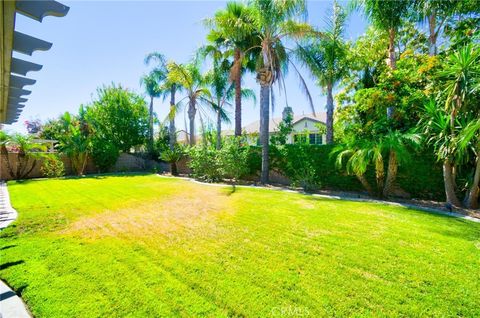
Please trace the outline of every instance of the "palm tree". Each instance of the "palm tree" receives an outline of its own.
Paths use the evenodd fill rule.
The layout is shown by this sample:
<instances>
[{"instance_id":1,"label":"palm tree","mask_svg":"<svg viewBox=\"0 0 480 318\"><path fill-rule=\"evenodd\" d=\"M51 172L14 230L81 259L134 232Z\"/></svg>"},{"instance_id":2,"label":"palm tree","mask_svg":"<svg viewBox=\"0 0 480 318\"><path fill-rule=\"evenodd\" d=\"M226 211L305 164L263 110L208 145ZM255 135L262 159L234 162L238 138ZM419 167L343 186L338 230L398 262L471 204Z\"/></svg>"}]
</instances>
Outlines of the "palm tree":
<instances>
[{"instance_id":1,"label":"palm tree","mask_svg":"<svg viewBox=\"0 0 480 318\"><path fill-rule=\"evenodd\" d=\"M337 168L342 168L345 162L347 173L355 175L365 189L371 196L375 196L375 192L365 176L368 167L371 165L373 157L372 147L372 143L364 140L361 141L355 140L345 145L337 145L332 152L332 155L336 155L336 161L335 161ZM383 168L383 159L381 162Z\"/></svg>"},{"instance_id":2,"label":"palm tree","mask_svg":"<svg viewBox=\"0 0 480 318\"><path fill-rule=\"evenodd\" d=\"M317 78L319 84L327 93L327 103L326 140L328 144L333 143L333 116L334 110L333 89L336 84L344 77L348 70L346 63L347 55L347 48L342 38L345 26L346 15L340 5L334 0L332 14L326 21L327 27L322 33L320 37L313 37L305 46L299 46L297 53L299 59L303 61L311 72L313 76Z\"/></svg>"},{"instance_id":3,"label":"palm tree","mask_svg":"<svg viewBox=\"0 0 480 318\"><path fill-rule=\"evenodd\" d=\"M177 84L179 83L171 82L168 76L168 72L166 58L162 54L157 52L153 52L148 55L145 59L145 64L148 65L155 60L157 62L157 66L151 72L154 76L157 81L158 88L160 96L165 100L169 94L170 96L170 107L168 116L169 124L169 138L170 150L173 151L176 143L176 132L175 123L176 109L177 111L175 96L176 98L176 93L181 87Z\"/></svg>"},{"instance_id":4,"label":"palm tree","mask_svg":"<svg viewBox=\"0 0 480 318\"><path fill-rule=\"evenodd\" d=\"M199 64L199 56L197 56L189 63L185 64L181 64L174 62L168 62L167 67L168 73L167 77L168 81L179 84L186 92L188 103L189 131L189 142L192 147L196 143L195 136L195 117L197 112L198 102L205 102L211 95L206 86L205 76L201 74Z\"/></svg>"},{"instance_id":5,"label":"palm tree","mask_svg":"<svg viewBox=\"0 0 480 318\"><path fill-rule=\"evenodd\" d=\"M395 184L399 163L408 161L411 158L409 153L411 149L417 147L420 143L420 135L413 133L401 133L398 131L392 131L374 141L354 139L350 141L345 145L340 145L335 148L332 153L337 155L336 160L337 166L341 167L346 158L348 158L346 164L347 172L356 175L359 180L367 191L371 194L375 193L365 177L365 174L369 166L373 166L375 170L377 195L381 197L387 197L391 194ZM384 169L384 159L386 153L389 156L386 177Z\"/></svg>"},{"instance_id":6,"label":"palm tree","mask_svg":"<svg viewBox=\"0 0 480 318\"><path fill-rule=\"evenodd\" d=\"M452 131L457 125L451 126L451 121L450 116L444 109L438 108L434 100L432 100L425 105L425 114L421 121L420 125L426 138L427 144L432 145L438 160L442 162L445 193L447 202L454 206L461 206L455 190L455 182L454 169L457 159L456 152L457 143L452 136Z\"/></svg>"},{"instance_id":7,"label":"palm tree","mask_svg":"<svg viewBox=\"0 0 480 318\"><path fill-rule=\"evenodd\" d=\"M144 75L141 79L141 83L145 88L146 91L150 98L149 115L149 140L148 147L151 154L153 151L153 123L154 119L153 108L153 102L154 98L159 97L161 93L158 83L158 77L155 72L151 72L147 75Z\"/></svg>"},{"instance_id":8,"label":"palm tree","mask_svg":"<svg viewBox=\"0 0 480 318\"><path fill-rule=\"evenodd\" d=\"M252 47L252 49L260 49L261 51L257 58L257 81L260 85L260 142L262 149L262 158L261 183L268 183L269 177L269 132L270 100L273 99L272 90L272 86L277 82L282 88L284 79L283 75L290 64L299 76L300 82L304 92L308 98L312 111L314 111L313 102L304 80L295 65L291 59L293 50L286 47L286 41L291 40L299 40L309 34L313 34L313 29L309 24L296 21L296 19L304 19L306 14L306 5L305 0L291 0L287 1L277 0L251 0L253 22L260 44Z\"/></svg>"},{"instance_id":9,"label":"palm tree","mask_svg":"<svg viewBox=\"0 0 480 318\"><path fill-rule=\"evenodd\" d=\"M465 114L479 109L473 98L474 94L480 90L480 51L477 46L471 45L467 45L447 57L444 62L442 70L438 74L438 78L443 84L441 88L445 95L445 110L449 116L449 127L444 127L440 132L446 131L447 136L451 141L456 137L457 127L457 118L459 114ZM455 167L455 163L451 156L444 156L443 167L446 193L448 202L457 206L461 203L453 194L451 189L454 189L454 185L455 181L453 172ZM437 115L432 111L430 115L434 120ZM450 153L456 151L456 148L449 147ZM444 136L437 133L438 138Z\"/></svg>"},{"instance_id":10,"label":"palm tree","mask_svg":"<svg viewBox=\"0 0 480 318\"><path fill-rule=\"evenodd\" d=\"M415 14L412 16L418 21L427 21L429 30L429 55L433 56L437 55L437 40L441 30L447 19L453 15L457 11L458 1L454 0L414 0L414 10Z\"/></svg>"},{"instance_id":11,"label":"palm tree","mask_svg":"<svg viewBox=\"0 0 480 318\"><path fill-rule=\"evenodd\" d=\"M11 176L15 179L22 179L28 176L35 168L41 155L41 152L45 152L47 148L45 144L38 143L34 140L32 135L24 135L16 133L3 140L2 147L7 145L15 149L14 153L16 153L16 170L11 166L8 158L8 154L6 152L8 168Z\"/></svg>"},{"instance_id":12,"label":"palm tree","mask_svg":"<svg viewBox=\"0 0 480 318\"><path fill-rule=\"evenodd\" d=\"M243 72L247 69L254 70L252 60L256 50L249 50L258 39L253 26L253 20L250 7L238 2L228 2L225 9L217 11L214 17L205 21L206 25L211 28L208 38L210 42L220 44L228 49L232 51L234 59L230 67L230 80L235 84L235 136L240 136L242 133L242 90L241 85Z\"/></svg>"},{"instance_id":13,"label":"palm tree","mask_svg":"<svg viewBox=\"0 0 480 318\"><path fill-rule=\"evenodd\" d=\"M402 133L397 130L388 132L380 141L381 148L386 150L389 156L385 183L383 189L383 196L387 197L391 194L395 184L398 170L398 166L400 163L408 161L410 157L410 150L419 146L421 140L419 135L415 133Z\"/></svg>"},{"instance_id":14,"label":"palm tree","mask_svg":"<svg viewBox=\"0 0 480 318\"><path fill-rule=\"evenodd\" d=\"M361 7L366 15L376 27L388 32L389 38L389 45L388 50L389 54L388 65L392 70L396 69L395 43L395 39L398 29L401 25L404 18L408 17L413 1L409 0L383 1L385 0L354 0L351 2L354 7Z\"/></svg>"},{"instance_id":15,"label":"palm tree","mask_svg":"<svg viewBox=\"0 0 480 318\"><path fill-rule=\"evenodd\" d=\"M442 89L446 93L445 104L445 108L451 115L451 125L453 126L457 115L460 111L479 106L470 104L474 93L480 89L479 85L480 81L480 46L470 44L447 56L443 64L443 68L438 74L438 78L443 85Z\"/></svg>"},{"instance_id":16,"label":"palm tree","mask_svg":"<svg viewBox=\"0 0 480 318\"><path fill-rule=\"evenodd\" d=\"M469 149L473 150L475 157L475 163L473 171L473 177L470 183L469 189L465 197L464 203L467 208L476 209L478 208L479 189L480 179L480 119L474 119L469 122L460 134L459 139L459 149L464 152L468 151ZM480 116L479 112L477 112L476 117Z\"/></svg>"},{"instance_id":17,"label":"palm tree","mask_svg":"<svg viewBox=\"0 0 480 318\"><path fill-rule=\"evenodd\" d=\"M83 106L80 110L79 119L67 112L60 118L62 125L62 134L59 139L59 150L70 158L73 170L75 171L78 176L83 175L91 150L92 144L89 127L83 119L84 111Z\"/></svg>"},{"instance_id":18,"label":"palm tree","mask_svg":"<svg viewBox=\"0 0 480 318\"><path fill-rule=\"evenodd\" d=\"M216 148L221 149L221 138L222 122L229 122L230 119L225 111L225 106L232 106L231 102L233 99L236 92L235 85L229 84L229 71L231 67L231 63L228 59L227 52L222 51L221 47L216 43L212 43L199 49L199 54L204 57L211 57L212 61L212 69L206 74L205 79L211 93L211 99L208 101L216 113ZM241 97L246 98L252 98L255 102L255 95L253 91L248 89L241 89Z\"/></svg>"}]
</instances>

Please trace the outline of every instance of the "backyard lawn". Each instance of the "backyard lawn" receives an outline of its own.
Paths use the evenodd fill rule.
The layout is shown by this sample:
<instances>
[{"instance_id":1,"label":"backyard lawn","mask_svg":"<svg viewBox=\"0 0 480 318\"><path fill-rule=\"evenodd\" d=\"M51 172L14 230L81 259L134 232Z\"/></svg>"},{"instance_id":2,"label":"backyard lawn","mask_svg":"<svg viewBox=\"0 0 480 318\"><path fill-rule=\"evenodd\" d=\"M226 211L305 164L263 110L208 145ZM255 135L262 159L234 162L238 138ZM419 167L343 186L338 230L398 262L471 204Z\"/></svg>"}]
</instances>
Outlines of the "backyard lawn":
<instances>
[{"instance_id":1,"label":"backyard lawn","mask_svg":"<svg viewBox=\"0 0 480 318\"><path fill-rule=\"evenodd\" d=\"M261 189L221 187L203 185L184 180L147 175L116 176L10 182L8 186L13 205L19 213L19 220L1 233L0 277L20 293L36 317L113 317L208 316L213 317L318 316L480 316L480 224L458 219L384 205L332 200L292 193Z\"/></svg>"}]
</instances>

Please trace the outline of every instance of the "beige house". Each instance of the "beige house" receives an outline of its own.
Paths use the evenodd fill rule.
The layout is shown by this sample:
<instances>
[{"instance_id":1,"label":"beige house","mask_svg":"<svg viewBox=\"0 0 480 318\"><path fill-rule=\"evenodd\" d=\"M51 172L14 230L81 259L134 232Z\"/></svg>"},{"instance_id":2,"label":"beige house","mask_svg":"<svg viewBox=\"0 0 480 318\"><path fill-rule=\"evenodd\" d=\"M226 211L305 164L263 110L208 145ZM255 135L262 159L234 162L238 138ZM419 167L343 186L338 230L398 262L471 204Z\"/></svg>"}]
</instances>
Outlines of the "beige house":
<instances>
[{"instance_id":1,"label":"beige house","mask_svg":"<svg viewBox=\"0 0 480 318\"><path fill-rule=\"evenodd\" d=\"M306 142L310 144L316 144L318 145L325 144L326 140L325 132L326 118L326 113L323 112L314 114L310 114L294 115L291 108L288 107L283 110L282 117L274 118L270 119L269 128L270 136L277 134L279 130L279 125L289 112L291 112L293 119L293 131L287 138L287 143ZM260 125L260 121L258 120L251 123L243 128L243 132L249 137L249 143L254 144L258 144L258 140ZM230 135L234 133L229 131L224 133L226 135Z\"/></svg>"},{"instance_id":2,"label":"beige house","mask_svg":"<svg viewBox=\"0 0 480 318\"><path fill-rule=\"evenodd\" d=\"M269 126L270 136L276 135L279 131L279 126L283 119L287 116L288 112L291 112L293 119L293 131L287 138L287 143L291 144L298 142L321 145L326 143L325 129L326 123L326 113L322 112L314 114L310 114L294 115L292 109L289 107L283 110L282 117L274 118L270 119ZM249 124L242 129L242 132L247 136L249 144L254 145L259 145L259 139L260 119ZM177 133L177 142L184 144L188 144L188 133L184 130L179 130ZM221 132L223 136L234 136L234 130L226 130ZM202 136L198 133L197 137L197 142L201 140Z\"/></svg>"}]
</instances>

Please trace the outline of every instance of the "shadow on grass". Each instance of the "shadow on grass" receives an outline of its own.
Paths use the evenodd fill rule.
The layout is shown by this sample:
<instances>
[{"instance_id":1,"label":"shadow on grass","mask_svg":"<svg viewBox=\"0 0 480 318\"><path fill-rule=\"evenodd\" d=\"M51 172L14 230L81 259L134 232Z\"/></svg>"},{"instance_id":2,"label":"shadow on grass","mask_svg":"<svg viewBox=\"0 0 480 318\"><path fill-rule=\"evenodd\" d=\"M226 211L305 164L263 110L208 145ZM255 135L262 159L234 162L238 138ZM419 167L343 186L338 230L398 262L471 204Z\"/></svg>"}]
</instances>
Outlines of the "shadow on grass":
<instances>
[{"instance_id":1,"label":"shadow on grass","mask_svg":"<svg viewBox=\"0 0 480 318\"><path fill-rule=\"evenodd\" d=\"M36 178L30 179L12 180L10 181L19 184L28 184L34 182L44 181L51 180L57 180L68 181L72 180L95 179L104 179L108 177L122 177L120 178L129 177L143 176L154 175L150 172L114 172L110 173L89 174L81 176L67 176L59 178Z\"/></svg>"},{"instance_id":2,"label":"shadow on grass","mask_svg":"<svg viewBox=\"0 0 480 318\"><path fill-rule=\"evenodd\" d=\"M4 250L9 249L17 246L15 245L6 245L8 246L4 246L0 248L0 250Z\"/></svg>"},{"instance_id":3,"label":"shadow on grass","mask_svg":"<svg viewBox=\"0 0 480 318\"><path fill-rule=\"evenodd\" d=\"M18 260L20 261L9 262L5 262L7 263L0 264L0 271L8 268L14 266L18 265L23 264L26 262L22 260Z\"/></svg>"}]
</instances>

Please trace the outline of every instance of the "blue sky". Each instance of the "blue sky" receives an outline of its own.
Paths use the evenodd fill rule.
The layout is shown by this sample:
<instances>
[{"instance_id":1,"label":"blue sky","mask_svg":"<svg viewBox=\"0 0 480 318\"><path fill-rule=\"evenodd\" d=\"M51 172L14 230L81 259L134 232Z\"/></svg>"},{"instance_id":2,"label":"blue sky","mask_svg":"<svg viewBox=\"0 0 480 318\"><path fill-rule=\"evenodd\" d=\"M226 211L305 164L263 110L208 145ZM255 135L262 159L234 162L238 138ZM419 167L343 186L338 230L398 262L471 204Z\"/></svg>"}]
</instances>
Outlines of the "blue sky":
<instances>
[{"instance_id":1,"label":"blue sky","mask_svg":"<svg viewBox=\"0 0 480 318\"><path fill-rule=\"evenodd\" d=\"M32 93L18 122L4 128L24 132L24 121L38 118L43 121L56 116L66 111L76 112L80 105L91 101L97 87L114 82L143 94L139 80L148 70L143 61L146 54L153 51L161 52L169 58L181 62L188 61L196 49L203 44L207 31L202 23L203 19L211 16L216 10L225 7L225 1L60 1L70 7L68 15L62 18L46 17L42 23L17 15L16 30L53 42L53 47L47 52L37 51L31 57L13 52L15 56L44 65L42 71L29 73L28 77L36 79L37 83L31 87ZM311 112L306 100L301 93L296 76L292 73L286 79L288 102L296 114ZM321 28L323 24L323 20L332 3L331 1L310 1L308 5L309 11L308 19L310 23ZM353 40L364 31L366 24L363 18L354 13L349 19L346 34L347 39ZM313 97L316 111L324 111L325 99L319 87L309 78L307 82ZM259 107L251 102L245 102L243 108L243 124L259 119ZM158 99L154 103L155 112L162 118L166 117L168 103ZM252 75L246 75L244 86L254 89L258 95L259 88ZM277 93L277 106L273 116L279 116L285 104L284 98ZM183 113L178 116L178 128L184 128ZM303 70L304 77L309 77L307 72Z\"/></svg>"}]
</instances>

